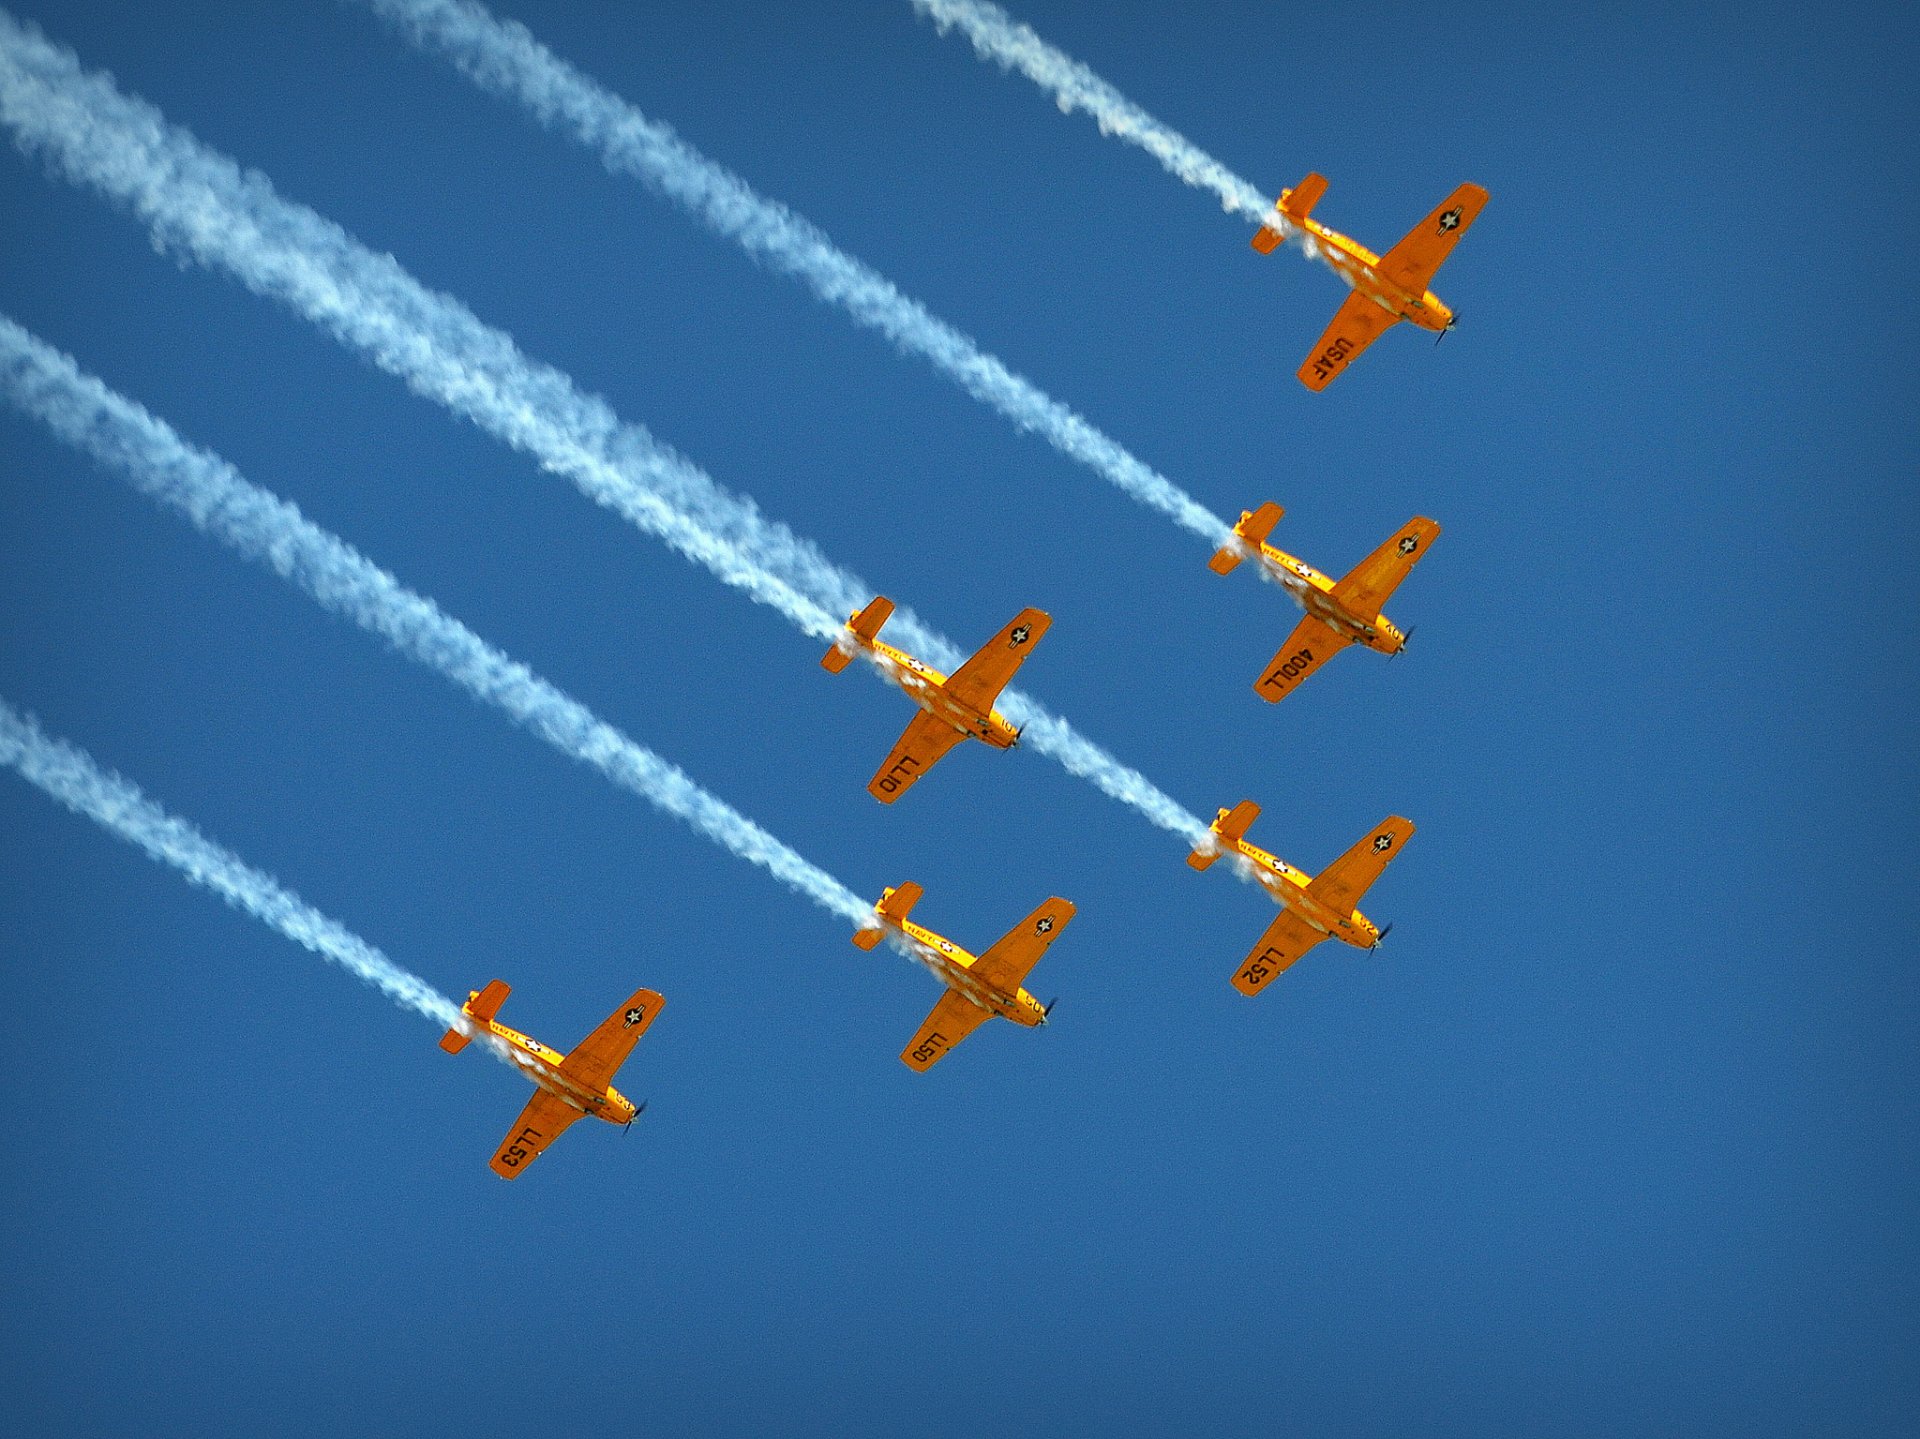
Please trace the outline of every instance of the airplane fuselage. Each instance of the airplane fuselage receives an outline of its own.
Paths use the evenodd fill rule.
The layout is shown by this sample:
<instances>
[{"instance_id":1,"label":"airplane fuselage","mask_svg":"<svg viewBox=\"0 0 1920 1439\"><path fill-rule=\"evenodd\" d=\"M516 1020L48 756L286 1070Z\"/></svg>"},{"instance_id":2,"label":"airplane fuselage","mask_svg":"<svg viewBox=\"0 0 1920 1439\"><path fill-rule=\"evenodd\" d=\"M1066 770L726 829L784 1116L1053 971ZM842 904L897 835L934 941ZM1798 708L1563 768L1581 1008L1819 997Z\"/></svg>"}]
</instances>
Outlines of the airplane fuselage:
<instances>
[{"instance_id":1,"label":"airplane fuselage","mask_svg":"<svg viewBox=\"0 0 1920 1439\"><path fill-rule=\"evenodd\" d=\"M1255 877L1274 899L1321 933L1361 948L1370 948L1381 938L1381 930L1357 910L1342 914L1316 899L1309 891L1311 877L1268 852L1243 840L1235 840L1232 847L1254 867Z\"/></svg>"},{"instance_id":2,"label":"airplane fuselage","mask_svg":"<svg viewBox=\"0 0 1920 1439\"><path fill-rule=\"evenodd\" d=\"M636 1107L610 1085L600 1092L575 1082L560 1069L564 1056L529 1037L496 1021L489 1020L486 1027L491 1034L514 1050L522 1068L538 1087L551 1093L581 1113L623 1126L633 1121L637 1113Z\"/></svg>"},{"instance_id":3,"label":"airplane fuselage","mask_svg":"<svg viewBox=\"0 0 1920 1439\"><path fill-rule=\"evenodd\" d=\"M1331 230L1311 218L1288 215L1291 224L1310 233L1318 243L1316 248L1350 286L1395 316L1431 331L1444 332L1453 322L1454 314L1430 289L1414 294L1379 272L1380 257L1347 236ZM1284 203L1291 190L1280 197Z\"/></svg>"},{"instance_id":4,"label":"airplane fuselage","mask_svg":"<svg viewBox=\"0 0 1920 1439\"><path fill-rule=\"evenodd\" d=\"M1283 587L1307 613L1322 621L1346 639L1390 656L1404 647L1406 635L1382 614L1371 618L1355 614L1334 597L1335 581L1314 567L1262 541L1257 557L1265 574Z\"/></svg>"},{"instance_id":5,"label":"airplane fuselage","mask_svg":"<svg viewBox=\"0 0 1920 1439\"><path fill-rule=\"evenodd\" d=\"M971 972L977 957L946 938L908 920L886 922L919 944L930 957L944 982L983 1008L1021 1025L1032 1027L1046 1023L1044 1007L1022 987L1011 995L982 981Z\"/></svg>"},{"instance_id":6,"label":"airplane fuselage","mask_svg":"<svg viewBox=\"0 0 1920 1439\"><path fill-rule=\"evenodd\" d=\"M1018 742L1018 730L994 709L984 713L955 699L945 686L947 677L906 653L877 640L869 641L855 634L855 641L879 659L883 667L923 710L962 733L978 739L995 748L1010 749Z\"/></svg>"}]
</instances>

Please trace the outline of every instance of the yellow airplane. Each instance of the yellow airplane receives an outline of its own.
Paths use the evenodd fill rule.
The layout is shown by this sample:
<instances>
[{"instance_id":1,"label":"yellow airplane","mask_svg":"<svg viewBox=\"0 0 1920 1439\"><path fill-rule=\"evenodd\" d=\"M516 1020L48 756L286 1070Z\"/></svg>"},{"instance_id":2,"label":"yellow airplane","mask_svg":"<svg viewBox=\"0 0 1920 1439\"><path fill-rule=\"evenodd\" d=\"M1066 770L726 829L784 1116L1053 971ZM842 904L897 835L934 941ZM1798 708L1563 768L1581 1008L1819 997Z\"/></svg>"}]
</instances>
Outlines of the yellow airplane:
<instances>
[{"instance_id":1,"label":"yellow airplane","mask_svg":"<svg viewBox=\"0 0 1920 1439\"><path fill-rule=\"evenodd\" d=\"M887 888L875 908L881 924L856 931L852 943L866 951L875 948L890 930L911 939L949 987L900 1057L908 1067L922 1073L995 1014L1027 1027L1046 1025L1053 1002L1042 1005L1022 987L1022 981L1075 914L1076 906L1064 899L1051 897L980 956L972 955L949 940L907 920L907 916L924 891L917 883Z\"/></svg>"},{"instance_id":2,"label":"yellow airplane","mask_svg":"<svg viewBox=\"0 0 1920 1439\"><path fill-rule=\"evenodd\" d=\"M507 1046L515 1060L538 1087L490 1164L504 1179L514 1178L576 1120L588 1114L624 1127L630 1125L645 1105L635 1106L609 1083L665 1002L659 993L645 988L637 991L565 1057L493 1018L510 992L508 984L494 979L482 991L471 991L462 1011L464 1025L450 1029L439 1043L446 1052L458 1054L475 1037L490 1036Z\"/></svg>"},{"instance_id":3,"label":"yellow airplane","mask_svg":"<svg viewBox=\"0 0 1920 1439\"><path fill-rule=\"evenodd\" d=\"M843 672L858 649L871 653L923 710L910 721L902 737L867 788L880 802L891 804L954 746L973 736L1002 751L1017 745L1020 732L991 705L1050 625L1050 616L1038 609L1024 609L949 678L877 639L878 632L895 608L889 598L879 597L849 619L846 632L824 656L821 664L831 673Z\"/></svg>"},{"instance_id":4,"label":"yellow airplane","mask_svg":"<svg viewBox=\"0 0 1920 1439\"><path fill-rule=\"evenodd\" d=\"M1268 702L1279 702L1330 657L1354 642L1391 656L1404 649L1408 636L1384 616L1380 607L1404 579L1441 529L1433 520L1417 516L1338 582L1289 554L1267 544L1265 539L1284 512L1280 506L1268 501L1252 512L1243 512L1234 532L1236 542L1215 552L1208 566L1221 576L1231 573L1249 551L1259 560L1262 572L1282 585L1306 613L1253 687Z\"/></svg>"},{"instance_id":5,"label":"yellow airplane","mask_svg":"<svg viewBox=\"0 0 1920 1439\"><path fill-rule=\"evenodd\" d=\"M1279 228L1263 228L1252 238L1252 247L1265 255L1278 247L1293 227L1309 233L1319 242L1316 247L1353 290L1297 374L1310 391L1321 391L1378 336L1402 319L1444 336L1458 317L1426 287L1487 202L1487 190L1473 183L1463 184L1398 244L1381 257L1311 219L1309 213L1328 187L1326 178L1316 173L1280 195L1275 205L1285 219Z\"/></svg>"},{"instance_id":6,"label":"yellow airplane","mask_svg":"<svg viewBox=\"0 0 1920 1439\"><path fill-rule=\"evenodd\" d=\"M1379 928L1353 907L1415 830L1412 822L1392 815L1319 875L1312 877L1245 841L1243 836L1260 811L1252 801L1243 801L1231 810L1220 809L1211 827L1212 838L1189 855L1188 864L1204 872L1225 849L1249 860L1257 879L1283 909L1261 937L1232 981L1243 993L1251 995L1325 939L1332 936L1358 948L1375 948L1391 927Z\"/></svg>"}]
</instances>

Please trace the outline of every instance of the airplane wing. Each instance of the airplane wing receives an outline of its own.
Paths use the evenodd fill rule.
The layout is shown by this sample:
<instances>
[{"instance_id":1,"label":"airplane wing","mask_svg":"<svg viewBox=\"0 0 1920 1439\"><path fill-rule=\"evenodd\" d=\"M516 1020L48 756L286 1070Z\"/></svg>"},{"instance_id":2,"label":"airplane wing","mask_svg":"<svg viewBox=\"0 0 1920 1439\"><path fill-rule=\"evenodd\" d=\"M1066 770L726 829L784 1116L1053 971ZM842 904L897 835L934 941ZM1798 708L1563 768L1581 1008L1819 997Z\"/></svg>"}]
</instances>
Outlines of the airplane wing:
<instances>
[{"instance_id":1,"label":"airplane wing","mask_svg":"<svg viewBox=\"0 0 1920 1439\"><path fill-rule=\"evenodd\" d=\"M1300 918L1290 909L1283 908L1256 943L1242 967L1233 978L1234 986L1247 995L1257 994L1269 981L1287 968L1327 937Z\"/></svg>"},{"instance_id":2,"label":"airplane wing","mask_svg":"<svg viewBox=\"0 0 1920 1439\"><path fill-rule=\"evenodd\" d=\"M950 988L935 1005L928 1018L901 1056L902 1061L917 1072L924 1072L992 1015L989 1011L976 1004L958 991Z\"/></svg>"},{"instance_id":3,"label":"airplane wing","mask_svg":"<svg viewBox=\"0 0 1920 1439\"><path fill-rule=\"evenodd\" d=\"M1357 290L1347 297L1318 343L1298 371L1298 377L1311 391L1322 391L1356 357L1382 333L1396 323L1399 317Z\"/></svg>"},{"instance_id":4,"label":"airplane wing","mask_svg":"<svg viewBox=\"0 0 1920 1439\"><path fill-rule=\"evenodd\" d=\"M563 1075L588 1089L603 1090L628 1057L640 1037L656 1018L664 1002L660 993L642 988L617 1009L564 1058L559 1067Z\"/></svg>"},{"instance_id":5,"label":"airplane wing","mask_svg":"<svg viewBox=\"0 0 1920 1439\"><path fill-rule=\"evenodd\" d=\"M976 959L971 971L996 987L1010 993L1015 990L1076 913L1076 905L1055 896L1046 901Z\"/></svg>"},{"instance_id":6,"label":"airplane wing","mask_svg":"<svg viewBox=\"0 0 1920 1439\"><path fill-rule=\"evenodd\" d=\"M869 792L882 803L891 804L953 747L965 740L966 734L922 710L914 715L896 746L868 786Z\"/></svg>"},{"instance_id":7,"label":"airplane wing","mask_svg":"<svg viewBox=\"0 0 1920 1439\"><path fill-rule=\"evenodd\" d=\"M1050 616L1042 611L1028 607L1022 611L947 680L945 688L955 699L984 713L989 710L994 700L1050 626Z\"/></svg>"},{"instance_id":8,"label":"airplane wing","mask_svg":"<svg viewBox=\"0 0 1920 1439\"><path fill-rule=\"evenodd\" d=\"M1429 518L1415 517L1337 583L1332 592L1333 598L1356 615L1369 619L1377 617L1385 601L1404 579L1440 531L1440 526Z\"/></svg>"},{"instance_id":9,"label":"airplane wing","mask_svg":"<svg viewBox=\"0 0 1920 1439\"><path fill-rule=\"evenodd\" d=\"M1276 703L1290 693L1329 658L1351 642L1322 621L1310 615L1300 621L1253 687L1267 702Z\"/></svg>"},{"instance_id":10,"label":"airplane wing","mask_svg":"<svg viewBox=\"0 0 1920 1439\"><path fill-rule=\"evenodd\" d=\"M1308 893L1344 915L1350 913L1366 890L1379 876L1389 862L1399 854L1404 842L1416 830L1411 821L1398 816L1390 816L1308 884Z\"/></svg>"},{"instance_id":11,"label":"airplane wing","mask_svg":"<svg viewBox=\"0 0 1920 1439\"><path fill-rule=\"evenodd\" d=\"M538 1088L491 1162L492 1169L504 1178L513 1179L583 1114L547 1090Z\"/></svg>"},{"instance_id":12,"label":"airplane wing","mask_svg":"<svg viewBox=\"0 0 1920 1439\"><path fill-rule=\"evenodd\" d=\"M1462 184L1425 219L1380 259L1379 272L1418 295L1426 291L1435 273L1480 212L1489 197L1486 190L1478 184Z\"/></svg>"}]
</instances>

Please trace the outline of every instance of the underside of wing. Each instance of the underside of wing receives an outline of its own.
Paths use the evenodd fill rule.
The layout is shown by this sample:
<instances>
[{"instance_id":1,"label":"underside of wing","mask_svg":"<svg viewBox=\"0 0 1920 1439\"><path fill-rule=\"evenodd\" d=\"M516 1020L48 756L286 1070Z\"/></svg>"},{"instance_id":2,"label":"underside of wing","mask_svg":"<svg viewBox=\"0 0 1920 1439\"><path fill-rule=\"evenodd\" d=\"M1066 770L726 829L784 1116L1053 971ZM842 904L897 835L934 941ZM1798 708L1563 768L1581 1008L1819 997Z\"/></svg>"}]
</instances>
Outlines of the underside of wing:
<instances>
[{"instance_id":1,"label":"underside of wing","mask_svg":"<svg viewBox=\"0 0 1920 1439\"><path fill-rule=\"evenodd\" d=\"M1480 212L1488 197L1487 191L1478 184L1462 184L1425 219L1380 259L1379 272L1418 296L1427 290L1436 272Z\"/></svg>"},{"instance_id":2,"label":"underside of wing","mask_svg":"<svg viewBox=\"0 0 1920 1439\"><path fill-rule=\"evenodd\" d=\"M986 1020L992 1017L991 1012L975 1003L956 990L949 989L935 1005L928 1018L901 1055L903 1063L918 1072L924 1072Z\"/></svg>"},{"instance_id":3,"label":"underside of wing","mask_svg":"<svg viewBox=\"0 0 1920 1439\"><path fill-rule=\"evenodd\" d=\"M1381 334L1398 321L1398 317L1357 290L1347 297L1315 347L1298 371L1298 377L1311 391L1322 391L1357 356Z\"/></svg>"},{"instance_id":4,"label":"underside of wing","mask_svg":"<svg viewBox=\"0 0 1920 1439\"><path fill-rule=\"evenodd\" d=\"M1326 937L1289 909L1283 909L1263 934L1234 978L1232 983L1244 994L1255 995L1276 976L1290 966Z\"/></svg>"},{"instance_id":5,"label":"underside of wing","mask_svg":"<svg viewBox=\"0 0 1920 1439\"><path fill-rule=\"evenodd\" d=\"M1269 702L1279 702L1334 654L1351 643L1322 621L1310 615L1302 619L1255 683L1256 692Z\"/></svg>"},{"instance_id":6,"label":"underside of wing","mask_svg":"<svg viewBox=\"0 0 1920 1439\"><path fill-rule=\"evenodd\" d=\"M1050 626L1050 616L1041 610L1029 608L1022 611L947 680L945 689L958 701L984 713L988 711L996 698Z\"/></svg>"},{"instance_id":7,"label":"underside of wing","mask_svg":"<svg viewBox=\"0 0 1920 1439\"><path fill-rule=\"evenodd\" d=\"M1389 862L1397 856L1415 828L1411 821L1399 816L1390 816L1310 882L1308 892L1315 899L1344 915L1349 914Z\"/></svg>"},{"instance_id":8,"label":"underside of wing","mask_svg":"<svg viewBox=\"0 0 1920 1439\"><path fill-rule=\"evenodd\" d=\"M491 1162L492 1169L504 1178L513 1179L573 1123L582 1116L581 1112L545 1089L539 1089L528 1103Z\"/></svg>"},{"instance_id":9,"label":"underside of wing","mask_svg":"<svg viewBox=\"0 0 1920 1439\"><path fill-rule=\"evenodd\" d=\"M1029 972L1076 913L1076 907L1069 901L1054 896L1040 906L976 959L971 971L998 989L1011 993L1020 986Z\"/></svg>"},{"instance_id":10,"label":"underside of wing","mask_svg":"<svg viewBox=\"0 0 1920 1439\"><path fill-rule=\"evenodd\" d=\"M559 1067L564 1076L590 1090L604 1090L663 1006L663 996L649 988L636 992L566 1056Z\"/></svg>"},{"instance_id":11,"label":"underside of wing","mask_svg":"<svg viewBox=\"0 0 1920 1439\"><path fill-rule=\"evenodd\" d=\"M1370 622L1377 617L1386 600L1405 578L1440 531L1440 526L1430 519L1416 516L1335 585L1332 597L1354 614Z\"/></svg>"},{"instance_id":12,"label":"underside of wing","mask_svg":"<svg viewBox=\"0 0 1920 1439\"><path fill-rule=\"evenodd\" d=\"M953 747L966 738L964 733L921 710L910 721L898 743L868 786L869 792L883 803L892 803Z\"/></svg>"}]
</instances>

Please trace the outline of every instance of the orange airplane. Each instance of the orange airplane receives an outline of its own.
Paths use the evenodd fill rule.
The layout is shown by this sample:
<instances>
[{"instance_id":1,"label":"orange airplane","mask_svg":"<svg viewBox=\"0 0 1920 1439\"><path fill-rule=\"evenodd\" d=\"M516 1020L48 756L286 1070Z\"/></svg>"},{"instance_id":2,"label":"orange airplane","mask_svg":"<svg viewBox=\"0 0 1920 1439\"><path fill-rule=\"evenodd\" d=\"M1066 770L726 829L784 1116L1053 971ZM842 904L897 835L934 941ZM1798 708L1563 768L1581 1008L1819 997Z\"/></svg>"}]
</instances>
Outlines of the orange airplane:
<instances>
[{"instance_id":1,"label":"orange airplane","mask_svg":"<svg viewBox=\"0 0 1920 1439\"><path fill-rule=\"evenodd\" d=\"M490 1164L505 1179L514 1178L576 1120L588 1114L624 1127L630 1125L645 1105L635 1106L609 1083L663 1006L663 996L647 988L637 991L565 1057L493 1018L510 992L508 984L494 979L481 991L472 991L462 1010L463 1025L450 1029L439 1043L446 1052L458 1054L475 1037L490 1037L502 1043L538 1088Z\"/></svg>"},{"instance_id":2,"label":"orange airplane","mask_svg":"<svg viewBox=\"0 0 1920 1439\"><path fill-rule=\"evenodd\" d=\"M1235 542L1217 551L1208 563L1215 573L1229 575L1249 552L1259 561L1263 573L1283 586L1307 612L1253 686L1266 701L1279 702L1330 657L1354 642L1391 656L1404 649L1408 636L1385 617L1379 608L1406 577L1441 529L1433 520L1417 516L1337 583L1298 559L1267 544L1265 539L1284 512L1280 506L1268 501L1252 512L1243 512L1234 530Z\"/></svg>"},{"instance_id":3,"label":"orange airplane","mask_svg":"<svg viewBox=\"0 0 1920 1439\"><path fill-rule=\"evenodd\" d=\"M949 678L876 638L895 606L886 597L878 597L848 620L847 633L823 656L822 665L833 674L845 670L856 650L867 650L922 708L867 788L880 802L891 804L953 747L971 736L1003 751L1017 744L1020 732L991 705L1050 625L1050 616L1036 609L1026 608Z\"/></svg>"},{"instance_id":4,"label":"orange airplane","mask_svg":"<svg viewBox=\"0 0 1920 1439\"><path fill-rule=\"evenodd\" d=\"M1191 853L1187 862L1198 871L1208 869L1224 850L1248 860L1255 877L1283 909L1261 937L1232 981L1243 993L1251 995L1325 939L1332 936L1358 948L1376 948L1391 927L1379 928L1353 907L1401 848L1416 827L1403 817L1390 816L1318 876L1311 877L1244 840L1243 836L1260 811L1252 801L1243 801L1231 811L1220 809L1211 828L1211 839Z\"/></svg>"},{"instance_id":5,"label":"orange airplane","mask_svg":"<svg viewBox=\"0 0 1920 1439\"><path fill-rule=\"evenodd\" d=\"M1279 228L1263 228L1251 239L1253 248L1266 255L1278 247L1292 227L1310 233L1318 243L1312 247L1329 261L1353 290L1297 374L1313 392L1322 390L1377 337L1402 319L1444 336L1458 317L1426 287L1486 203L1488 192L1477 184L1463 184L1383 257L1311 219L1309 213L1328 187L1326 178L1314 172L1297 187L1282 192L1275 205L1285 219Z\"/></svg>"},{"instance_id":6,"label":"orange airplane","mask_svg":"<svg viewBox=\"0 0 1920 1439\"><path fill-rule=\"evenodd\" d=\"M917 952L949 987L900 1057L908 1067L922 1073L995 1014L1027 1027L1046 1025L1053 1002L1043 1006L1021 986L1025 977L1076 913L1076 907L1064 898L1050 898L981 955L973 956L944 937L908 921L907 916L924 891L917 883L887 888L875 908L881 924L856 931L852 943L866 951L875 948L890 930L914 942Z\"/></svg>"}]
</instances>

